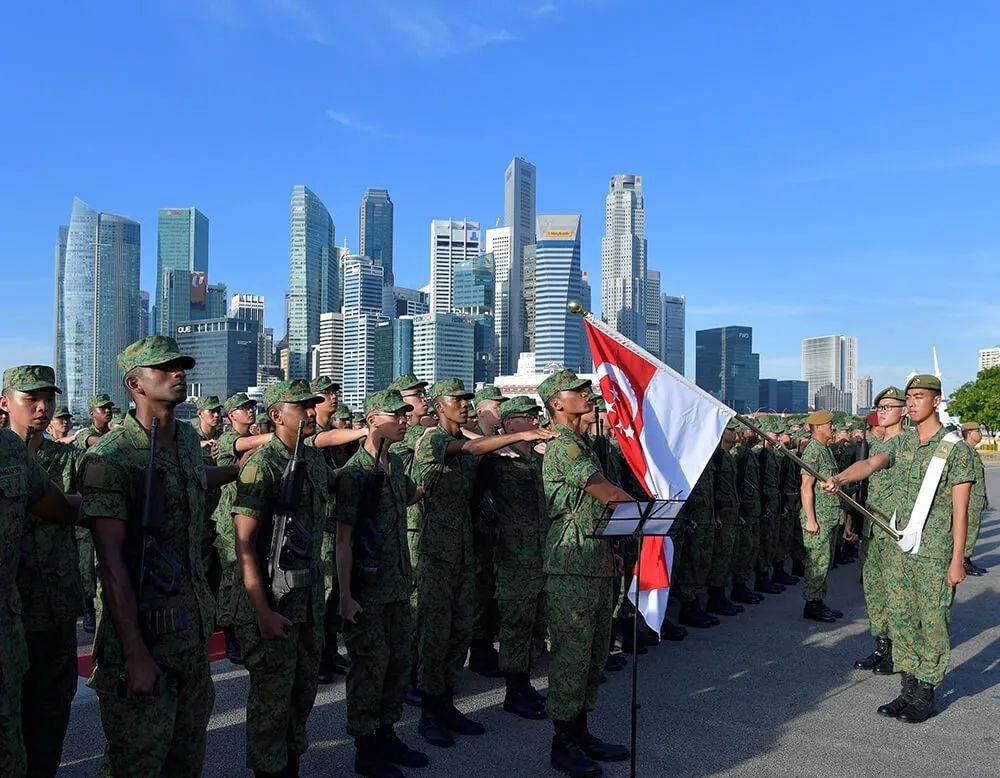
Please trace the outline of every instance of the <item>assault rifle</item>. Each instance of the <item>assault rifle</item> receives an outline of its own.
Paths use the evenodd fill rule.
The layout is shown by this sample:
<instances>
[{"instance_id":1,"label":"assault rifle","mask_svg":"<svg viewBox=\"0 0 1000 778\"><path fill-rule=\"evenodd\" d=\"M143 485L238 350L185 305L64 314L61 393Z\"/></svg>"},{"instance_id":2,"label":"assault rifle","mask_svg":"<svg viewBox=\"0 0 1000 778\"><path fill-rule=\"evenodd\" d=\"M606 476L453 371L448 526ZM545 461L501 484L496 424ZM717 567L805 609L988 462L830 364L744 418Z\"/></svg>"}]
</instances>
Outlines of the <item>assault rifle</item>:
<instances>
[{"instance_id":1,"label":"assault rifle","mask_svg":"<svg viewBox=\"0 0 1000 778\"><path fill-rule=\"evenodd\" d=\"M312 586L313 574L311 562L312 542L305 528L294 517L300 505L306 470L302 454L304 421L300 421L292 455L280 479L276 509L272 518L272 533L267 565L268 580L276 609L280 607L282 599L293 590Z\"/></svg>"},{"instance_id":2,"label":"assault rifle","mask_svg":"<svg viewBox=\"0 0 1000 778\"><path fill-rule=\"evenodd\" d=\"M353 563L351 589L355 598L359 598L364 589L372 585L377 581L379 570L378 560L384 540L377 526L377 516L386 475L381 463L386 437L379 438L373 471L365 475L359 499L357 522L352 533L353 543Z\"/></svg>"}]
</instances>

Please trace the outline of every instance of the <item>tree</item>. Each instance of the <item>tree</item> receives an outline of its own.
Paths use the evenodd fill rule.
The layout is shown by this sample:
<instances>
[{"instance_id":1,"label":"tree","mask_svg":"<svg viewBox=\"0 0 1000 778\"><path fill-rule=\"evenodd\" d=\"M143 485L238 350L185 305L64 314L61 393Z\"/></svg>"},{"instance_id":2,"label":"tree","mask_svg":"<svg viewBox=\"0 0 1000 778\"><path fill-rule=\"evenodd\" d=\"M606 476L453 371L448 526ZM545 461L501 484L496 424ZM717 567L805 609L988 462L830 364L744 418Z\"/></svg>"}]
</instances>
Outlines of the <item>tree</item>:
<instances>
[{"instance_id":1,"label":"tree","mask_svg":"<svg viewBox=\"0 0 1000 778\"><path fill-rule=\"evenodd\" d=\"M980 371L975 381L969 382L957 389L948 403L948 412L966 421L976 421L985 427L992 437L1000 430L1000 366Z\"/></svg>"}]
</instances>

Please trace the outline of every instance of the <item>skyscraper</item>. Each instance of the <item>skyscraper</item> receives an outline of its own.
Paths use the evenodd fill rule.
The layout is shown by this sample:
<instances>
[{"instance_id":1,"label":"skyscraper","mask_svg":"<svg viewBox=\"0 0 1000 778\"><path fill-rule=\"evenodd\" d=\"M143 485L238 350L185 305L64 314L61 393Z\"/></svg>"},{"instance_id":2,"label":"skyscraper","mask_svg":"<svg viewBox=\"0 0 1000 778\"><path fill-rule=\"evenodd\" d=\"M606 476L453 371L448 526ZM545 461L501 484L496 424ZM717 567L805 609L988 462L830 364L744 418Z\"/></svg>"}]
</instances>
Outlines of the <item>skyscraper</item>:
<instances>
[{"instance_id":1,"label":"skyscraper","mask_svg":"<svg viewBox=\"0 0 1000 778\"><path fill-rule=\"evenodd\" d=\"M696 383L739 413L754 412L758 407L760 383L759 378L759 356L752 351L752 328L743 326L727 326L696 331Z\"/></svg>"},{"instance_id":2,"label":"skyscraper","mask_svg":"<svg viewBox=\"0 0 1000 778\"><path fill-rule=\"evenodd\" d=\"M494 298L493 309L498 365L501 373L505 372L505 366L516 365L516 355L510 356L514 350L511 333L512 305L517 309L517 305L513 303L512 286L516 289L520 284L515 285L511 277L511 265L516 262L514 258L515 251L511 226L499 226L486 230L485 241L485 249L487 254L492 257L494 272ZM517 353L521 351L519 343Z\"/></svg>"},{"instance_id":3,"label":"skyscraper","mask_svg":"<svg viewBox=\"0 0 1000 778\"><path fill-rule=\"evenodd\" d=\"M662 359L665 363L679 374L684 375L685 369L685 316L686 298L682 296L672 296L663 294L661 312L662 340L661 347L663 354Z\"/></svg>"},{"instance_id":4,"label":"skyscraper","mask_svg":"<svg viewBox=\"0 0 1000 778\"><path fill-rule=\"evenodd\" d=\"M1000 366L1000 345L994 347L979 349L978 366L978 370L981 371Z\"/></svg>"},{"instance_id":5,"label":"skyscraper","mask_svg":"<svg viewBox=\"0 0 1000 778\"><path fill-rule=\"evenodd\" d=\"M617 174L611 180L606 201L606 215L605 234L602 240L602 319L620 332L641 346L645 346L646 324L646 300L645 287L647 271L644 205L641 176Z\"/></svg>"},{"instance_id":6,"label":"skyscraper","mask_svg":"<svg viewBox=\"0 0 1000 778\"><path fill-rule=\"evenodd\" d=\"M453 303L454 310L463 313L492 313L494 301L494 267L492 254L487 253L455 263L453 276L454 280Z\"/></svg>"},{"instance_id":7,"label":"skyscraper","mask_svg":"<svg viewBox=\"0 0 1000 778\"><path fill-rule=\"evenodd\" d=\"M873 379L869 376L865 376L858 379L857 388L855 395L855 399L857 408L870 408L873 404Z\"/></svg>"},{"instance_id":8,"label":"skyscraper","mask_svg":"<svg viewBox=\"0 0 1000 778\"><path fill-rule=\"evenodd\" d=\"M430 235L430 276L431 280L430 311L434 313L448 313L454 310L453 291L454 268L457 263L478 257L480 253L480 241L481 231L479 222L464 220L460 221L448 220L432 220Z\"/></svg>"},{"instance_id":9,"label":"skyscraper","mask_svg":"<svg viewBox=\"0 0 1000 778\"><path fill-rule=\"evenodd\" d=\"M168 281L166 271L178 271L207 274L209 269L209 219L194 207L160 209L158 214L156 303L158 320L155 324L157 331L166 334L172 333L177 323L190 318L190 310L183 298L176 293L171 293L165 288L167 284L175 285L189 284L191 277L178 274Z\"/></svg>"},{"instance_id":10,"label":"skyscraper","mask_svg":"<svg viewBox=\"0 0 1000 778\"><path fill-rule=\"evenodd\" d=\"M522 267L522 291L524 299L524 351L534 352L536 347L536 313L537 297L536 274L536 247L533 243L523 248Z\"/></svg>"},{"instance_id":11,"label":"skyscraper","mask_svg":"<svg viewBox=\"0 0 1000 778\"><path fill-rule=\"evenodd\" d=\"M393 261L393 204L386 189L374 189L368 188L361 200L359 233L360 239L359 253L382 265L385 270L385 285L394 286Z\"/></svg>"},{"instance_id":12,"label":"skyscraper","mask_svg":"<svg viewBox=\"0 0 1000 778\"><path fill-rule=\"evenodd\" d=\"M273 360L270 352L272 347L273 331L265 327L265 296L239 293L231 295L228 311L228 317L237 319L257 322L259 331L257 366L269 366Z\"/></svg>"},{"instance_id":13,"label":"skyscraper","mask_svg":"<svg viewBox=\"0 0 1000 778\"><path fill-rule=\"evenodd\" d=\"M260 323L250 320L224 317L181 322L175 329L174 335L182 352L191 355L197 364L187 372L188 394L194 396L217 395L223 399L257 384L257 356Z\"/></svg>"},{"instance_id":14,"label":"skyscraper","mask_svg":"<svg viewBox=\"0 0 1000 778\"><path fill-rule=\"evenodd\" d=\"M340 288L335 247L335 227L332 217L322 202L313 192L303 185L296 185L291 193L290 277L287 301L288 339L288 373L286 377L291 379L308 377L311 347L319 342L319 314L336 309Z\"/></svg>"},{"instance_id":15,"label":"skyscraper","mask_svg":"<svg viewBox=\"0 0 1000 778\"><path fill-rule=\"evenodd\" d=\"M386 319L382 314L382 291L384 284L384 268L367 257L358 255L348 255L343 258L342 265L344 289L343 324L343 371L342 392L345 403L356 409L360 408L366 397L389 381L380 369L377 345L377 327Z\"/></svg>"},{"instance_id":16,"label":"skyscraper","mask_svg":"<svg viewBox=\"0 0 1000 778\"><path fill-rule=\"evenodd\" d=\"M139 319L138 338L142 339L150 335L150 296L148 292L140 290L139 305Z\"/></svg>"},{"instance_id":17,"label":"skyscraper","mask_svg":"<svg viewBox=\"0 0 1000 778\"><path fill-rule=\"evenodd\" d=\"M646 350L659 359L663 359L662 348L662 314L661 293L660 272L656 270L647 270L645 295L646 303Z\"/></svg>"},{"instance_id":18,"label":"skyscraper","mask_svg":"<svg viewBox=\"0 0 1000 778\"><path fill-rule=\"evenodd\" d=\"M579 214L538 214L535 245L536 267L536 341L535 364L543 369L549 364L560 364L578 372L583 370L583 319L568 311L568 302L580 299L581 285L580 256L580 230L581 218Z\"/></svg>"},{"instance_id":19,"label":"skyscraper","mask_svg":"<svg viewBox=\"0 0 1000 778\"><path fill-rule=\"evenodd\" d=\"M344 320L343 314L338 312L321 313L320 320L320 358L318 374L328 376L337 383L343 383Z\"/></svg>"},{"instance_id":20,"label":"skyscraper","mask_svg":"<svg viewBox=\"0 0 1000 778\"><path fill-rule=\"evenodd\" d=\"M850 394L853 402L857 388L857 338L839 335L803 339L801 350L801 378L808 382L809 399L813 399L822 388L830 384L841 393ZM853 413L856 406L847 409ZM827 396L832 396L828 391Z\"/></svg>"},{"instance_id":21,"label":"skyscraper","mask_svg":"<svg viewBox=\"0 0 1000 778\"><path fill-rule=\"evenodd\" d=\"M65 374L61 361L63 357L64 345L64 335L63 292L68 234L68 227L60 226L57 230L57 239L54 252L55 266L54 315L55 330L54 349L54 370L57 377L57 382L60 387L65 385L63 381Z\"/></svg>"},{"instance_id":22,"label":"skyscraper","mask_svg":"<svg viewBox=\"0 0 1000 778\"><path fill-rule=\"evenodd\" d=\"M98 392L108 392L117 405L126 406L127 398L116 364L116 356L138 337L139 312L140 224L126 217L95 211L78 198L74 198L67 238L61 292L56 295L62 306L61 340L57 336L55 362L62 372L56 379L64 393L62 398L74 414L86 417L88 396Z\"/></svg>"},{"instance_id":23,"label":"skyscraper","mask_svg":"<svg viewBox=\"0 0 1000 778\"><path fill-rule=\"evenodd\" d=\"M474 323L462 315L449 313L440 314L430 313L414 317L413 344L413 370L419 379L432 384L444 378L455 377L460 378L468 389L474 385Z\"/></svg>"},{"instance_id":24,"label":"skyscraper","mask_svg":"<svg viewBox=\"0 0 1000 778\"><path fill-rule=\"evenodd\" d=\"M516 367L518 356L525 346L524 322L525 314L525 301L522 293L524 248L533 242L536 231L536 167L520 157L515 157L505 170L504 187L504 226L508 230L509 250L495 253L496 301L494 305L495 327L499 357L499 368L502 373L513 372Z\"/></svg>"}]
</instances>

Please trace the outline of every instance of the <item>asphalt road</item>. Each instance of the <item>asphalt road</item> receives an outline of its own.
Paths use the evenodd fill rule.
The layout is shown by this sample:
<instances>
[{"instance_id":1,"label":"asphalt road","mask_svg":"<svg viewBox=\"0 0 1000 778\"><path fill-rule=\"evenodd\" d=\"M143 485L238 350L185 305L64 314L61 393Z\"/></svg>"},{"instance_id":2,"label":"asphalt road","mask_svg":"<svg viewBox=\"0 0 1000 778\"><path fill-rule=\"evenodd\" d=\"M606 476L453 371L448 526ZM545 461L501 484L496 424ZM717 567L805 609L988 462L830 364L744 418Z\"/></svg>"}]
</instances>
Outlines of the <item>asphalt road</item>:
<instances>
[{"instance_id":1,"label":"asphalt road","mask_svg":"<svg viewBox=\"0 0 1000 778\"><path fill-rule=\"evenodd\" d=\"M952 617L952 661L948 677L937 693L942 713L922 726L907 725L876 716L875 707L895 696L900 681L853 670L852 661L868 653L871 645L856 563L831 571L828 603L846 612L840 624L828 626L802 620L801 588L796 586L714 629L695 631L682 643L661 644L639 659L639 682L641 698L638 773L647 776L835 776L998 775L1000 769L1000 514L997 509L988 517L977 548L976 561L992 570L988 576L970 578L959 587ZM459 706L487 726L486 736L460 739L455 747L444 751L427 746L433 763L412 775L558 776L547 764L551 725L514 718L501 710L501 685L468 673ZM217 698L210 724L206 776L244 776L246 672L222 660L213 666ZM343 681L322 688L309 722L312 745L303 762L303 775L352 775L353 745L346 734ZM96 773L104 745L95 698L81 694L75 704L60 775L89 776ZM604 683L591 729L606 739L628 742L630 666ZM418 712L407 706L399 734L416 747L426 746L416 732ZM986 469L991 504L1000 506L1000 466ZM605 775L627 776L626 764L606 765ZM546 687L545 667L538 668L535 686Z\"/></svg>"}]
</instances>

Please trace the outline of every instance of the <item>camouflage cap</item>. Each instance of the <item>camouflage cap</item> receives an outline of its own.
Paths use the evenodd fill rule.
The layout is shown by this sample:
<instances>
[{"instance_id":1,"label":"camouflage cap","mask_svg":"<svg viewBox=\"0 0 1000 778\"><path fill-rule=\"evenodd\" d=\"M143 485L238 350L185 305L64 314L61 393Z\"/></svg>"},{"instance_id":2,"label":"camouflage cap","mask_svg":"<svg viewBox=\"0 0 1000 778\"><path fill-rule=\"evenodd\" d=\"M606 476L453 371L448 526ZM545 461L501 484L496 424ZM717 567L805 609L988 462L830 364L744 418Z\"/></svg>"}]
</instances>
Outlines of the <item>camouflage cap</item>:
<instances>
[{"instance_id":1,"label":"camouflage cap","mask_svg":"<svg viewBox=\"0 0 1000 778\"><path fill-rule=\"evenodd\" d=\"M196 401L196 410L210 410L221 409L223 406L219 399L219 397L215 395L211 395L207 396L201 397Z\"/></svg>"},{"instance_id":2,"label":"camouflage cap","mask_svg":"<svg viewBox=\"0 0 1000 778\"><path fill-rule=\"evenodd\" d=\"M227 414L235 410L251 404L256 405L256 401L252 399L244 392L238 392L229 397L226 401L223 407Z\"/></svg>"},{"instance_id":3,"label":"camouflage cap","mask_svg":"<svg viewBox=\"0 0 1000 778\"><path fill-rule=\"evenodd\" d=\"M115 404L107 393L102 393L91 396L88 400L87 404L89 410Z\"/></svg>"},{"instance_id":4,"label":"camouflage cap","mask_svg":"<svg viewBox=\"0 0 1000 778\"><path fill-rule=\"evenodd\" d=\"M726 425L726 429L731 430L737 430L740 426L739 422L734 417L729 420Z\"/></svg>"},{"instance_id":5,"label":"camouflage cap","mask_svg":"<svg viewBox=\"0 0 1000 778\"><path fill-rule=\"evenodd\" d=\"M807 417L806 422L811 426L817 426L832 423L834 418L832 412L825 410L819 410L814 412Z\"/></svg>"},{"instance_id":6,"label":"camouflage cap","mask_svg":"<svg viewBox=\"0 0 1000 778\"><path fill-rule=\"evenodd\" d=\"M894 386L888 386L879 392L875 397L873 403L876 407L882 399L893 399L905 404L906 395L904 391Z\"/></svg>"},{"instance_id":7,"label":"camouflage cap","mask_svg":"<svg viewBox=\"0 0 1000 778\"><path fill-rule=\"evenodd\" d=\"M255 424L259 425L264 424L268 424L272 422L269 416L266 412L261 412L256 415L255 420Z\"/></svg>"},{"instance_id":8,"label":"camouflage cap","mask_svg":"<svg viewBox=\"0 0 1000 778\"><path fill-rule=\"evenodd\" d=\"M473 402L468 405L467 413L468 419L478 419L478 413Z\"/></svg>"},{"instance_id":9,"label":"camouflage cap","mask_svg":"<svg viewBox=\"0 0 1000 778\"><path fill-rule=\"evenodd\" d=\"M473 402L476 406L481 402L489 400L495 400L503 403L510 399L502 394L499 388L491 384L486 384L474 394Z\"/></svg>"},{"instance_id":10,"label":"camouflage cap","mask_svg":"<svg viewBox=\"0 0 1000 778\"><path fill-rule=\"evenodd\" d=\"M333 380L328 376L320 376L310 381L310 388L313 392L320 393L324 393L328 392L337 393L341 390L341 385Z\"/></svg>"},{"instance_id":11,"label":"camouflage cap","mask_svg":"<svg viewBox=\"0 0 1000 778\"><path fill-rule=\"evenodd\" d=\"M134 342L127 347L117 358L117 363L123 379L135 367L156 367L175 362L179 362L181 367L186 370L195 367L195 360L190 356L181 353L177 343L173 337L159 335L152 335Z\"/></svg>"},{"instance_id":12,"label":"camouflage cap","mask_svg":"<svg viewBox=\"0 0 1000 778\"><path fill-rule=\"evenodd\" d=\"M117 424L119 425L124 423L126 415L125 411L116 411L112 416L111 423Z\"/></svg>"},{"instance_id":13,"label":"camouflage cap","mask_svg":"<svg viewBox=\"0 0 1000 778\"><path fill-rule=\"evenodd\" d=\"M386 389L372 393L365 399L364 408L365 416L372 413L384 413L393 414L412 411L413 406L405 402L402 398L398 390Z\"/></svg>"},{"instance_id":14,"label":"camouflage cap","mask_svg":"<svg viewBox=\"0 0 1000 778\"><path fill-rule=\"evenodd\" d=\"M367 421L364 413L360 412L354 412L351 419L355 422L359 422L363 423Z\"/></svg>"},{"instance_id":15,"label":"camouflage cap","mask_svg":"<svg viewBox=\"0 0 1000 778\"><path fill-rule=\"evenodd\" d=\"M447 378L437 382L430 388L429 397L434 398L445 396L456 397L462 399L473 399L474 394L467 391L463 381L457 378Z\"/></svg>"},{"instance_id":16,"label":"camouflage cap","mask_svg":"<svg viewBox=\"0 0 1000 778\"><path fill-rule=\"evenodd\" d=\"M981 429L979 422L973 422L965 422L961 424L961 431L977 431Z\"/></svg>"},{"instance_id":17,"label":"camouflage cap","mask_svg":"<svg viewBox=\"0 0 1000 778\"><path fill-rule=\"evenodd\" d=\"M349 406L343 404L339 404L337 410L333 413L332 418L339 420L349 420L353 418L353 413Z\"/></svg>"},{"instance_id":18,"label":"camouflage cap","mask_svg":"<svg viewBox=\"0 0 1000 778\"><path fill-rule=\"evenodd\" d=\"M548 403L558 392L582 389L590 386L592 382L588 379L579 378L573 370L563 369L548 376L539 386L537 391L543 403Z\"/></svg>"},{"instance_id":19,"label":"camouflage cap","mask_svg":"<svg viewBox=\"0 0 1000 778\"><path fill-rule=\"evenodd\" d=\"M53 417L54 418L72 417L73 415L68 407L64 405L56 406Z\"/></svg>"},{"instance_id":20,"label":"camouflage cap","mask_svg":"<svg viewBox=\"0 0 1000 778\"><path fill-rule=\"evenodd\" d=\"M537 413L541 411L541 406L536 403L533 398L525 395L517 395L509 399L500 406L499 413L499 419L503 421L515 415L529 413Z\"/></svg>"},{"instance_id":21,"label":"camouflage cap","mask_svg":"<svg viewBox=\"0 0 1000 778\"><path fill-rule=\"evenodd\" d=\"M401 392L405 390L409 390L423 388L428 386L427 382L419 380L414 373L410 372L398 377L389 384L387 389Z\"/></svg>"},{"instance_id":22,"label":"camouflage cap","mask_svg":"<svg viewBox=\"0 0 1000 778\"><path fill-rule=\"evenodd\" d=\"M300 403L319 402L324 399L311 390L308 382L301 379L277 382L266 389L263 396L263 405L268 409L278 403Z\"/></svg>"},{"instance_id":23,"label":"camouflage cap","mask_svg":"<svg viewBox=\"0 0 1000 778\"><path fill-rule=\"evenodd\" d=\"M942 388L940 379L935 376L927 374L918 374L909 379L905 387L906 391L913 389L928 389L940 393Z\"/></svg>"},{"instance_id":24,"label":"camouflage cap","mask_svg":"<svg viewBox=\"0 0 1000 778\"><path fill-rule=\"evenodd\" d=\"M3 372L3 390L11 389L23 392L28 392L45 389L49 389L57 393L62 393L55 383L55 375L52 367L44 365L22 365L15 367L9 368Z\"/></svg>"}]
</instances>

